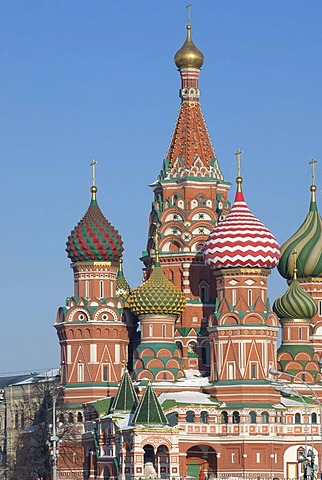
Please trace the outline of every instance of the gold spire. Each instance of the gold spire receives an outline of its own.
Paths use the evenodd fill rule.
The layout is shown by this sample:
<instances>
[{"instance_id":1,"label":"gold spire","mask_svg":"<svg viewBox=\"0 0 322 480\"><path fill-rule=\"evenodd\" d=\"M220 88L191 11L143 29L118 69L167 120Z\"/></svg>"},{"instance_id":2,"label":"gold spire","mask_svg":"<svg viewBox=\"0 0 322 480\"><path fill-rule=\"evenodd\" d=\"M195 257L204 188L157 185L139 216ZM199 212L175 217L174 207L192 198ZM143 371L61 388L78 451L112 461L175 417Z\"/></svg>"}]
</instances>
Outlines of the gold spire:
<instances>
[{"instance_id":1,"label":"gold spire","mask_svg":"<svg viewBox=\"0 0 322 480\"><path fill-rule=\"evenodd\" d=\"M237 192L241 192L242 191L242 187L241 187L243 180L241 176L241 161L240 163L241 158L240 158L243 153L244 152L240 150L239 147L235 153L235 155L237 159L237 176L236 180L237 188Z\"/></svg>"},{"instance_id":2,"label":"gold spire","mask_svg":"<svg viewBox=\"0 0 322 480\"><path fill-rule=\"evenodd\" d=\"M96 172L95 168L96 168L97 161L93 159L90 165L92 168L92 186L90 190L92 194L92 200L96 201L96 195L97 191L95 174Z\"/></svg>"},{"instance_id":3,"label":"gold spire","mask_svg":"<svg viewBox=\"0 0 322 480\"><path fill-rule=\"evenodd\" d=\"M188 23L186 27L187 31L187 36L183 46L179 49L175 55L174 59L175 63L179 70L185 68L193 68L200 69L204 62L204 56L202 52L195 46L192 40L191 35L190 13L191 3L189 2L186 7L188 11Z\"/></svg>"},{"instance_id":4,"label":"gold spire","mask_svg":"<svg viewBox=\"0 0 322 480\"><path fill-rule=\"evenodd\" d=\"M315 174L315 165L317 162L317 160L313 158L309 163L311 165L312 173L311 175L312 181L310 189L311 193L311 201L314 202L316 201L316 195Z\"/></svg>"},{"instance_id":5,"label":"gold spire","mask_svg":"<svg viewBox=\"0 0 322 480\"><path fill-rule=\"evenodd\" d=\"M298 254L297 250L294 249L292 253L293 257L294 266L293 269L293 279L296 280L297 278L297 260Z\"/></svg>"},{"instance_id":6,"label":"gold spire","mask_svg":"<svg viewBox=\"0 0 322 480\"><path fill-rule=\"evenodd\" d=\"M122 257L120 257L119 262L119 272L123 272L123 261Z\"/></svg>"}]
</instances>

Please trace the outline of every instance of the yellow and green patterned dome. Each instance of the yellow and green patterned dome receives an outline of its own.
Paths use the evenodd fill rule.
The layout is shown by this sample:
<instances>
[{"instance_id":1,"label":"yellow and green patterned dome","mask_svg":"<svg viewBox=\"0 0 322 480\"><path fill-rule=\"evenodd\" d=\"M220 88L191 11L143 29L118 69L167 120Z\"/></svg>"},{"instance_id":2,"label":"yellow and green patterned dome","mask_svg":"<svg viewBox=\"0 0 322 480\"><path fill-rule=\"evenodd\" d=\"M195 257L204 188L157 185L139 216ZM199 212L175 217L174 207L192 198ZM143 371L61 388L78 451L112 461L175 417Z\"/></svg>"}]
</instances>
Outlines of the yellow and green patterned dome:
<instances>
[{"instance_id":1,"label":"yellow and green patterned dome","mask_svg":"<svg viewBox=\"0 0 322 480\"><path fill-rule=\"evenodd\" d=\"M117 273L116 282L116 294L120 296L124 301L126 306L128 306L128 298L132 291L124 275L123 270L123 262L121 258L119 261L119 268Z\"/></svg>"},{"instance_id":2,"label":"yellow and green patterned dome","mask_svg":"<svg viewBox=\"0 0 322 480\"><path fill-rule=\"evenodd\" d=\"M318 210L315 195L316 187L313 183L310 188L311 192L311 199L309 211L303 223L293 236L282 245L280 261L277 268L281 276L289 280L292 278L292 253L295 248L298 253L297 267L299 278L308 277L322 277L322 220Z\"/></svg>"},{"instance_id":3,"label":"yellow and green patterned dome","mask_svg":"<svg viewBox=\"0 0 322 480\"><path fill-rule=\"evenodd\" d=\"M286 319L310 319L314 317L317 312L317 307L316 303L313 298L303 291L298 282L296 278L294 278L291 283L287 291L280 296L273 304L273 310L281 320Z\"/></svg>"},{"instance_id":4,"label":"yellow and green patterned dome","mask_svg":"<svg viewBox=\"0 0 322 480\"><path fill-rule=\"evenodd\" d=\"M166 278L163 272L159 261L157 261L150 277L144 284L138 287L132 292L128 301L130 308L134 314L138 315L151 314L165 314L178 315L182 313L185 307L186 303L185 297L179 288Z\"/></svg>"}]
</instances>

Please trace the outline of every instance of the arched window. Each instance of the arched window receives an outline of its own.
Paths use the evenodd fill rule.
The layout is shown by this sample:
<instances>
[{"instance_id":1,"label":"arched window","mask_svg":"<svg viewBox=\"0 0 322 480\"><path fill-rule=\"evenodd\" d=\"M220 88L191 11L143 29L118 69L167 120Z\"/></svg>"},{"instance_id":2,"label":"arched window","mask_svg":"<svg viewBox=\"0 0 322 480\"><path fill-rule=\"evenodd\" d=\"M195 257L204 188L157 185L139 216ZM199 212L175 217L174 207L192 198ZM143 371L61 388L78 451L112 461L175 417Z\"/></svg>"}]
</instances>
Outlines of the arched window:
<instances>
[{"instance_id":1,"label":"arched window","mask_svg":"<svg viewBox=\"0 0 322 480\"><path fill-rule=\"evenodd\" d=\"M194 411L190 411L192 410L186 412L186 422L189 423L194 423L195 421L195 415Z\"/></svg>"},{"instance_id":2,"label":"arched window","mask_svg":"<svg viewBox=\"0 0 322 480\"><path fill-rule=\"evenodd\" d=\"M313 424L317 424L317 415L314 411L311 416L311 423Z\"/></svg>"},{"instance_id":3,"label":"arched window","mask_svg":"<svg viewBox=\"0 0 322 480\"><path fill-rule=\"evenodd\" d=\"M240 415L238 411L234 411L233 413L232 420L234 424L239 424L240 422Z\"/></svg>"},{"instance_id":4,"label":"arched window","mask_svg":"<svg viewBox=\"0 0 322 480\"><path fill-rule=\"evenodd\" d=\"M208 424L208 412L206 411L202 411L200 414L200 423L207 424Z\"/></svg>"},{"instance_id":5,"label":"arched window","mask_svg":"<svg viewBox=\"0 0 322 480\"><path fill-rule=\"evenodd\" d=\"M83 417L82 412L78 412L77 417L77 421L78 423L82 423L83 421Z\"/></svg>"},{"instance_id":6,"label":"arched window","mask_svg":"<svg viewBox=\"0 0 322 480\"><path fill-rule=\"evenodd\" d=\"M221 414L221 423L224 424L228 424L228 415L227 411L222 411Z\"/></svg>"},{"instance_id":7,"label":"arched window","mask_svg":"<svg viewBox=\"0 0 322 480\"><path fill-rule=\"evenodd\" d=\"M269 415L267 411L263 411L261 414L262 419L262 423L264 424L268 424L269 422Z\"/></svg>"},{"instance_id":8,"label":"arched window","mask_svg":"<svg viewBox=\"0 0 322 480\"><path fill-rule=\"evenodd\" d=\"M249 420L251 424L256 424L257 422L257 415L255 411L250 411L249 414Z\"/></svg>"},{"instance_id":9,"label":"arched window","mask_svg":"<svg viewBox=\"0 0 322 480\"><path fill-rule=\"evenodd\" d=\"M301 424L301 415L300 413L296 413L294 419L294 423L297 424Z\"/></svg>"},{"instance_id":10,"label":"arched window","mask_svg":"<svg viewBox=\"0 0 322 480\"><path fill-rule=\"evenodd\" d=\"M59 418L59 423L64 424L65 422L65 418L63 413L60 413Z\"/></svg>"},{"instance_id":11,"label":"arched window","mask_svg":"<svg viewBox=\"0 0 322 480\"><path fill-rule=\"evenodd\" d=\"M208 302L209 298L209 286L207 282L203 281L199 284L199 296L202 303L204 303Z\"/></svg>"},{"instance_id":12,"label":"arched window","mask_svg":"<svg viewBox=\"0 0 322 480\"><path fill-rule=\"evenodd\" d=\"M152 337L153 337L153 325L151 324L149 324L149 336Z\"/></svg>"},{"instance_id":13,"label":"arched window","mask_svg":"<svg viewBox=\"0 0 322 480\"><path fill-rule=\"evenodd\" d=\"M74 423L74 417L72 412L69 412L68 417L68 423Z\"/></svg>"},{"instance_id":14,"label":"arched window","mask_svg":"<svg viewBox=\"0 0 322 480\"><path fill-rule=\"evenodd\" d=\"M248 305L251 306L252 304L252 291L250 288L248 291Z\"/></svg>"}]
</instances>

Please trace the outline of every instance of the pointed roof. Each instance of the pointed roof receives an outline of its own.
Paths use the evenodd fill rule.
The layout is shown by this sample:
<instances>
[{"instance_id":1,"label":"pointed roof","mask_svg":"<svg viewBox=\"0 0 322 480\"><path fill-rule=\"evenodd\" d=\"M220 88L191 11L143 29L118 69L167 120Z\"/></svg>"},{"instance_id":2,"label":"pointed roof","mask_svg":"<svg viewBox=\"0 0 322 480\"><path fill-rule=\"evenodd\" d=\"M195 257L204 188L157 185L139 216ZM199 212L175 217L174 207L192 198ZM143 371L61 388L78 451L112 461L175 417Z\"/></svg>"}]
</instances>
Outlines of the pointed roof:
<instances>
[{"instance_id":1,"label":"pointed roof","mask_svg":"<svg viewBox=\"0 0 322 480\"><path fill-rule=\"evenodd\" d=\"M138 399L136 393L134 389L133 384L128 371L125 370L120 383L117 394L114 401L112 409L113 409L113 412L120 412L125 413L134 411L138 403Z\"/></svg>"},{"instance_id":2,"label":"pointed roof","mask_svg":"<svg viewBox=\"0 0 322 480\"><path fill-rule=\"evenodd\" d=\"M152 388L151 382L147 386L143 396L137 408L133 417L133 425L138 425L163 426L168 425L168 422L157 398Z\"/></svg>"}]
</instances>

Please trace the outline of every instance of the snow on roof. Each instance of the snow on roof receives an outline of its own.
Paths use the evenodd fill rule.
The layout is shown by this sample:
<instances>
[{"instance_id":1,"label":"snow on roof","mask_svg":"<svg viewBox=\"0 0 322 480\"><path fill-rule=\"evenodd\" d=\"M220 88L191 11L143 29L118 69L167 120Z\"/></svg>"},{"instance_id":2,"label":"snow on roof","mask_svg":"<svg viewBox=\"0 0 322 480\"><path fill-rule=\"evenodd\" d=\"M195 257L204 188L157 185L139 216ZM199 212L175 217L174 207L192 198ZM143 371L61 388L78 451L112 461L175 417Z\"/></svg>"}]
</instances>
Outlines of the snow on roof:
<instances>
[{"instance_id":1,"label":"snow on roof","mask_svg":"<svg viewBox=\"0 0 322 480\"><path fill-rule=\"evenodd\" d=\"M167 400L174 400L178 403L197 404L203 404L201 405L208 404L214 406L217 404L212 401L210 395L199 392L191 391L182 391L178 392L169 392L160 394L158 398L160 405Z\"/></svg>"}]
</instances>

